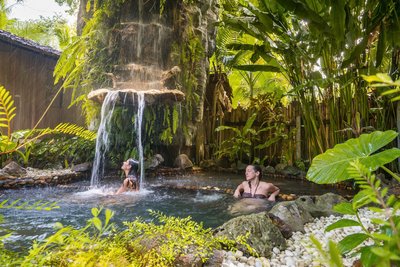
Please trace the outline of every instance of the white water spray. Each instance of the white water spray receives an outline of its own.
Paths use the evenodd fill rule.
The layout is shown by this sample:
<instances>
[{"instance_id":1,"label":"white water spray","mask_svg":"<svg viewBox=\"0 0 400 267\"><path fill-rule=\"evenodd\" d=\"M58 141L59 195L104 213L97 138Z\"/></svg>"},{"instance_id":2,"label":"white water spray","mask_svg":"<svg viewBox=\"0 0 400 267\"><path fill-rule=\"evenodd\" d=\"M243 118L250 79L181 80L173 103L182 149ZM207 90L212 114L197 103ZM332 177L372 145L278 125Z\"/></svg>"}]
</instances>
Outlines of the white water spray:
<instances>
[{"instance_id":1,"label":"white water spray","mask_svg":"<svg viewBox=\"0 0 400 267\"><path fill-rule=\"evenodd\" d=\"M99 185L100 177L103 177L104 173L104 168L105 154L108 150L109 138L109 133L107 130L110 126L111 119L115 106L116 100L118 96L118 92L109 92L106 96L102 106L101 113L101 119L99 127L97 133L96 145L95 156L92 170L91 179L91 184L90 182L91 187L96 187Z\"/></svg>"},{"instance_id":2,"label":"white water spray","mask_svg":"<svg viewBox=\"0 0 400 267\"><path fill-rule=\"evenodd\" d=\"M143 113L145 105L144 93L142 92L137 92L137 104L138 108L137 113L137 117L135 121L135 127L137 135L137 143L139 155L140 169L140 185L143 189L145 172L144 167L144 159L143 152L142 137L142 133L141 128L142 130ZM134 100L134 94L133 96L133 102Z\"/></svg>"}]
</instances>

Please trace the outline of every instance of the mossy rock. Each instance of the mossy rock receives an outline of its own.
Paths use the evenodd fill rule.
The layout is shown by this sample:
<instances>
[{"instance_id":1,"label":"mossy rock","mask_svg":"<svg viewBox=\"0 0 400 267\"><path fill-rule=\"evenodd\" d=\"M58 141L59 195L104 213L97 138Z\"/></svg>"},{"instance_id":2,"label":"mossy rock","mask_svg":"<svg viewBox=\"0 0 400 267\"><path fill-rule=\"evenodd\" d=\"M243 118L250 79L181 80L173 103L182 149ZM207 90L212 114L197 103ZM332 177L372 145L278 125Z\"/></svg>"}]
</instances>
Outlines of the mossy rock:
<instances>
[{"instance_id":1,"label":"mossy rock","mask_svg":"<svg viewBox=\"0 0 400 267\"><path fill-rule=\"evenodd\" d=\"M240 236L245 236L248 234L246 241L248 245L255 250L261 256L266 257L270 257L274 247L277 247L282 250L286 247L286 241L279 229L271 220L266 212L241 216L232 219L215 229L215 236L224 236L230 239L235 239ZM239 245L239 249L249 256L251 253L245 245Z\"/></svg>"}]
</instances>

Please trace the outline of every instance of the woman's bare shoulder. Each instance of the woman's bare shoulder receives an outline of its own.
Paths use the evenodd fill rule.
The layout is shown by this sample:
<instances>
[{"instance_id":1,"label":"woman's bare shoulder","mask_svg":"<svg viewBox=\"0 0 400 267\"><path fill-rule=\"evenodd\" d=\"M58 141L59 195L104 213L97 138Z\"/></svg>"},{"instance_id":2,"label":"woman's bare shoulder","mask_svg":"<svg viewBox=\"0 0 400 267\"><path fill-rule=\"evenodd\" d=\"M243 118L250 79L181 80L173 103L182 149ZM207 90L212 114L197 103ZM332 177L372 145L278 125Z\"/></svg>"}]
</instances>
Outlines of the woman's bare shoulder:
<instances>
[{"instance_id":1,"label":"woman's bare shoulder","mask_svg":"<svg viewBox=\"0 0 400 267\"><path fill-rule=\"evenodd\" d=\"M268 182L261 181L263 182L260 182L260 186L261 185L264 187L269 187L276 186L272 183Z\"/></svg>"}]
</instances>

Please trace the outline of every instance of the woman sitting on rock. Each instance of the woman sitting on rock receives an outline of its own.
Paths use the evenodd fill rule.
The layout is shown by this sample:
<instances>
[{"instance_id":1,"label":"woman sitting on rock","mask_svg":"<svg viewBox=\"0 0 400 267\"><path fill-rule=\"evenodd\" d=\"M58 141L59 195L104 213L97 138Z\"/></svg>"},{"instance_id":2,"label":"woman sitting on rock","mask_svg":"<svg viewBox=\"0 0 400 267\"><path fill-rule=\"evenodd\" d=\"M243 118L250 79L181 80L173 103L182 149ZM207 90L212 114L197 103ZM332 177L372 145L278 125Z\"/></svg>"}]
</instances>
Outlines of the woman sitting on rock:
<instances>
[{"instance_id":1,"label":"woman sitting on rock","mask_svg":"<svg viewBox=\"0 0 400 267\"><path fill-rule=\"evenodd\" d=\"M253 198L266 199L270 201L275 201L276 197L280 192L279 188L271 183L260 181L262 177L262 171L259 165L248 165L246 168L245 175L246 181L243 181L236 189L234 193L234 197L239 198Z\"/></svg>"},{"instance_id":2,"label":"woman sitting on rock","mask_svg":"<svg viewBox=\"0 0 400 267\"><path fill-rule=\"evenodd\" d=\"M121 169L123 170L126 177L123 182L122 186L120 187L116 193L117 194L118 194L129 191L139 191L139 184L138 177L137 173L139 168L139 162L135 160L131 159L127 159L129 160L124 161L122 166Z\"/></svg>"}]
</instances>

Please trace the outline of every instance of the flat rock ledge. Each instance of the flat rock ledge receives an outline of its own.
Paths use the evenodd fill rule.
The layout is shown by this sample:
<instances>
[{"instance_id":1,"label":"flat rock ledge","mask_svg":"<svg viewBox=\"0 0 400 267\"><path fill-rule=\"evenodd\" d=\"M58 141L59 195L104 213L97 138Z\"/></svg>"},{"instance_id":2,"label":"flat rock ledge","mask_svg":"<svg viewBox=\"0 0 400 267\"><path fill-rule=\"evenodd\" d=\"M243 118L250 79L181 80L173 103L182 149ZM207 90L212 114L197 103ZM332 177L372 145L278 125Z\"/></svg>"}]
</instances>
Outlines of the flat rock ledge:
<instances>
[{"instance_id":1,"label":"flat rock ledge","mask_svg":"<svg viewBox=\"0 0 400 267\"><path fill-rule=\"evenodd\" d=\"M28 186L38 186L51 185L66 184L77 181L81 180L86 177L86 173L76 172L70 169L49 169L43 170L31 168L26 168L26 174L19 176L15 176L4 174L4 173L0 175L0 189L15 189Z\"/></svg>"},{"instance_id":2,"label":"flat rock ledge","mask_svg":"<svg viewBox=\"0 0 400 267\"><path fill-rule=\"evenodd\" d=\"M88 94L88 99L99 103L103 103L106 97L109 92L118 92L119 101L122 102L131 100L133 95L136 95L143 92L146 104L151 105L159 103L174 103L183 101L185 99L185 95L182 91L175 89L151 89L147 90L131 89L107 88L103 88L92 91Z\"/></svg>"}]
</instances>

